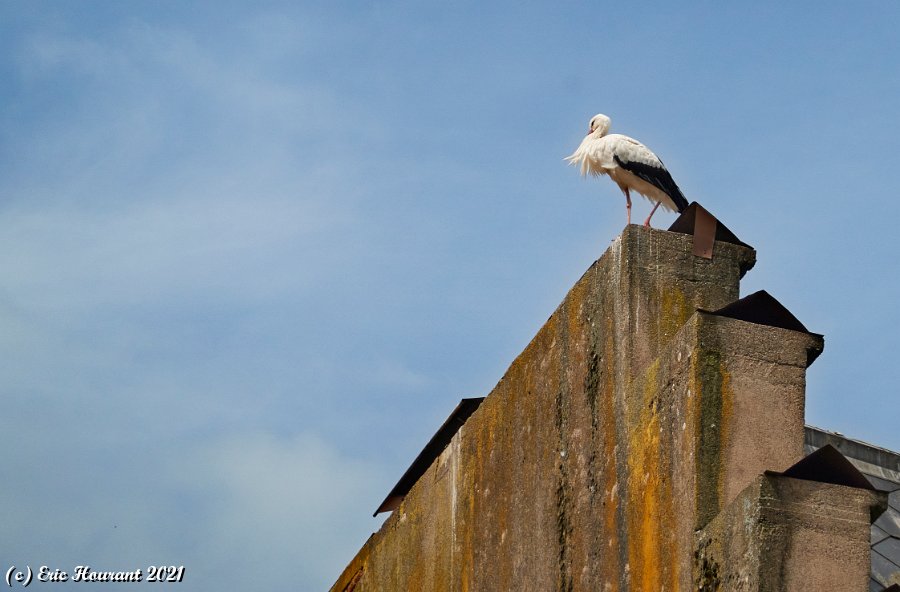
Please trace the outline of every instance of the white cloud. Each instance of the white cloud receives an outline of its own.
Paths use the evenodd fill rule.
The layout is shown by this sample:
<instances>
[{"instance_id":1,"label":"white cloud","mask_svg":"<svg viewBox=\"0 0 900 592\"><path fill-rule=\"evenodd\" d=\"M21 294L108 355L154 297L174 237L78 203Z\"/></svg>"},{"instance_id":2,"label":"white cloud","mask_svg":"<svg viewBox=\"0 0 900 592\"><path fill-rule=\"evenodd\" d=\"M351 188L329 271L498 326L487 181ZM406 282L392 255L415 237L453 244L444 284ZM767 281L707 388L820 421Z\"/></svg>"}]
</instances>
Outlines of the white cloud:
<instances>
[{"instance_id":1,"label":"white cloud","mask_svg":"<svg viewBox=\"0 0 900 592\"><path fill-rule=\"evenodd\" d=\"M151 450L137 451L126 444L121 451L96 454L89 458L45 452L42 457L57 460L27 469L27 459L7 460L7 469L15 469L17 486L29 486L34 494L24 497L8 486L0 494L0 504L15 509L6 520L1 548L8 560L31 565L51 564L68 571L78 564L88 564L100 569L133 569L149 564L186 565L186 584L190 590L246 589L295 590L298 582L311 589L324 589L331 584L379 522L368 517L383 495L383 467L346 456L310 432L282 438L263 432L244 432L206 441L161 443ZM123 452L132 456L128 463L119 458Z\"/></svg>"},{"instance_id":2,"label":"white cloud","mask_svg":"<svg viewBox=\"0 0 900 592\"><path fill-rule=\"evenodd\" d=\"M0 221L3 237L0 264L7 272L6 291L19 296L31 306L50 309L118 306L164 302L166 298L203 296L208 299L232 299L240 294L270 298L308 285L335 260L349 255L332 246L330 251L320 247L326 234L347 231L353 224L353 212L341 212L342 204L326 205L314 199L289 199L282 196L263 196L258 199L237 195L206 196L201 195L123 203L104 209L77 208L70 204L48 208L8 209Z\"/></svg>"},{"instance_id":3,"label":"white cloud","mask_svg":"<svg viewBox=\"0 0 900 592\"><path fill-rule=\"evenodd\" d=\"M19 66L36 83L55 88L59 77L73 78L79 90L66 108L47 114L44 133L16 135L17 174L0 182L3 195L0 264L7 271L9 298L27 307L49 309L135 305L168 299L278 299L290 292L297 294L335 270L361 247L362 220L357 205L363 186L353 171L323 155L329 138L346 138L346 122L336 95L320 86L280 80L261 69L252 50L233 60L232 52L206 47L183 30L131 25L100 38L87 38L71 33L38 33L28 41ZM260 48L266 48L261 32L255 32Z\"/></svg>"},{"instance_id":4,"label":"white cloud","mask_svg":"<svg viewBox=\"0 0 900 592\"><path fill-rule=\"evenodd\" d=\"M366 517L379 501L373 485L383 482L379 467L341 456L336 450L314 435L304 434L289 438L279 438L263 433L238 434L208 446L180 467L179 475L188 476L189 485L202 487L202 497L210 502L203 523L190 525L203 531L198 551L201 563L194 571L206 570L197 577L220 578L223 585L264 589L289 589L298 580L323 589L330 585L364 541L374 523ZM235 574L234 565L237 556L243 566L268 566ZM347 546L355 538L358 547Z\"/></svg>"}]
</instances>

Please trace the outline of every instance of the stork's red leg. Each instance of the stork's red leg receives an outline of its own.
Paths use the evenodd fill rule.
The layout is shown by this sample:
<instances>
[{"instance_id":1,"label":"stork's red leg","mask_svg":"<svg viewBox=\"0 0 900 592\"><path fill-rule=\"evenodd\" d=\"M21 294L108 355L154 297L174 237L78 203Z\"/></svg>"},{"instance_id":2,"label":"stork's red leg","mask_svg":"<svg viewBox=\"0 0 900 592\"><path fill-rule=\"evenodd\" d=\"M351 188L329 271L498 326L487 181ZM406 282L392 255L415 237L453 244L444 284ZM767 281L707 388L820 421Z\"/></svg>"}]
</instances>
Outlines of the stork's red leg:
<instances>
[{"instance_id":1,"label":"stork's red leg","mask_svg":"<svg viewBox=\"0 0 900 592\"><path fill-rule=\"evenodd\" d=\"M627 224L630 225L630 218L632 203L630 198L629 189L624 187L623 191L625 195L626 199L627 217Z\"/></svg>"},{"instance_id":2,"label":"stork's red leg","mask_svg":"<svg viewBox=\"0 0 900 592\"><path fill-rule=\"evenodd\" d=\"M657 202L652 209L649 216L648 217L645 221L644 224L645 227L650 227L650 220L661 202Z\"/></svg>"}]
</instances>

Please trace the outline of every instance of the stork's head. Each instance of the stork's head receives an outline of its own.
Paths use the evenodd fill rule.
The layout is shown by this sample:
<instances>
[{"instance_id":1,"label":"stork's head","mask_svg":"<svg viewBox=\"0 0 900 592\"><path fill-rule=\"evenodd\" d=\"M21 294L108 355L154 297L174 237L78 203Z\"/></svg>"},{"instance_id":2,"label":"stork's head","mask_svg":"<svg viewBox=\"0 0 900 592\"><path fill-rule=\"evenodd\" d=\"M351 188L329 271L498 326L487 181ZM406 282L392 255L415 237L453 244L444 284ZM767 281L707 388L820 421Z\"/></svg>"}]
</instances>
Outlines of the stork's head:
<instances>
[{"instance_id":1,"label":"stork's head","mask_svg":"<svg viewBox=\"0 0 900 592\"><path fill-rule=\"evenodd\" d=\"M590 121L588 135L593 134L599 138L607 134L611 124L610 118L603 114L596 114Z\"/></svg>"}]
</instances>

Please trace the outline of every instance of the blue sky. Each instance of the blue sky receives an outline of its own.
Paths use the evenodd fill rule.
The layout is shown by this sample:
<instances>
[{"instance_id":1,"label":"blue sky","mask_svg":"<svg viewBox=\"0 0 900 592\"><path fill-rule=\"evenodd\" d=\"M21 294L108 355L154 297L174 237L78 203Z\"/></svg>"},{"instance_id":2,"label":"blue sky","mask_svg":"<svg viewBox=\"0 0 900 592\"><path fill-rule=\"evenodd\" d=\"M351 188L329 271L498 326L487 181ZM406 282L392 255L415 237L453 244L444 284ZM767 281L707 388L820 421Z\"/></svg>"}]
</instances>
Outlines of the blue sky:
<instances>
[{"instance_id":1,"label":"blue sky","mask_svg":"<svg viewBox=\"0 0 900 592\"><path fill-rule=\"evenodd\" d=\"M625 225L623 198L609 180L583 180L561 160L577 146L593 113L610 114L614 130L640 139L660 155L689 199L701 202L758 251L758 265L744 279L742 294L765 288L826 340L826 350L808 373L807 422L898 450L898 277L895 172L900 169L900 5L894 2L722 5L718 3L361 3L3 2L0 9L0 389L3 404L0 556L9 564L127 570L159 562L187 566L185 589L325 590L381 520L369 515L460 398L486 394L584 271ZM675 216L659 211L653 221L666 227ZM634 215L641 221L650 207L639 199Z\"/></svg>"}]
</instances>

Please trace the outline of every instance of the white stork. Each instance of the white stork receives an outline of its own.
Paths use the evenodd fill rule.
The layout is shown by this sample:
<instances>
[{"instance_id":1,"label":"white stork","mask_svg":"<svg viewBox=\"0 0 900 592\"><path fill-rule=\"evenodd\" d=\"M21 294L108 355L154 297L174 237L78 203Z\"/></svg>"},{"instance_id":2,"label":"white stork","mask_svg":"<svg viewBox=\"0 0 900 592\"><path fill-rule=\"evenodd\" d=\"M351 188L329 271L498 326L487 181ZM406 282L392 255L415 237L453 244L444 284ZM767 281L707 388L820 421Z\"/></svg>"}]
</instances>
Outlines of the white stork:
<instances>
[{"instance_id":1,"label":"white stork","mask_svg":"<svg viewBox=\"0 0 900 592\"><path fill-rule=\"evenodd\" d=\"M627 220L630 225L631 202L630 189L656 203L644 223L648 228L652 216L660 205L670 211L682 212L689 204L686 199L659 158L651 151L637 140L621 134L608 134L611 122L608 116L597 114L590 121L588 133L574 153L565 159L572 165L579 164L582 176L588 173L595 176L608 175L615 181L626 197Z\"/></svg>"}]
</instances>

